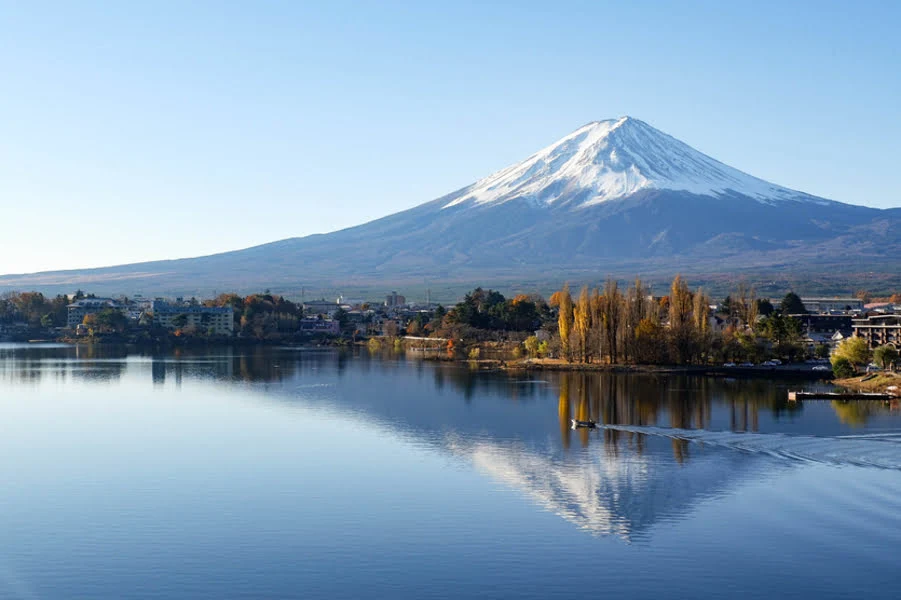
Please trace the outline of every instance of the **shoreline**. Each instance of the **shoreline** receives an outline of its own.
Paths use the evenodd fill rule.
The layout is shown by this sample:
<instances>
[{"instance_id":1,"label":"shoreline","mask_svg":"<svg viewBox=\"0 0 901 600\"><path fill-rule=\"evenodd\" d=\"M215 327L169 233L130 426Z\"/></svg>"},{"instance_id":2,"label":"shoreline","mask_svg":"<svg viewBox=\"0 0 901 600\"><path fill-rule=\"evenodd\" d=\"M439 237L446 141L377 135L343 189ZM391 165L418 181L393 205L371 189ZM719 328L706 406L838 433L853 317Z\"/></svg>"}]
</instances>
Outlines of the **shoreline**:
<instances>
[{"instance_id":1,"label":"shoreline","mask_svg":"<svg viewBox=\"0 0 901 600\"><path fill-rule=\"evenodd\" d=\"M861 392L872 393L884 393L896 396L901 396L901 374L890 372L876 372L874 377L868 378L870 375L863 375L850 378L840 379L835 379L834 384L845 389ZM897 389L888 389L893 386Z\"/></svg>"},{"instance_id":2,"label":"shoreline","mask_svg":"<svg viewBox=\"0 0 901 600\"><path fill-rule=\"evenodd\" d=\"M494 369L508 371L526 371L537 372L541 371L650 374L682 374L717 377L800 379L833 381L832 371L814 371L807 365L787 365L772 367L721 367L705 365L658 365L598 364L568 363L563 361L545 362L537 362L533 359L526 359L507 361L496 359L472 360L455 359L446 361L473 364L485 369Z\"/></svg>"}]
</instances>

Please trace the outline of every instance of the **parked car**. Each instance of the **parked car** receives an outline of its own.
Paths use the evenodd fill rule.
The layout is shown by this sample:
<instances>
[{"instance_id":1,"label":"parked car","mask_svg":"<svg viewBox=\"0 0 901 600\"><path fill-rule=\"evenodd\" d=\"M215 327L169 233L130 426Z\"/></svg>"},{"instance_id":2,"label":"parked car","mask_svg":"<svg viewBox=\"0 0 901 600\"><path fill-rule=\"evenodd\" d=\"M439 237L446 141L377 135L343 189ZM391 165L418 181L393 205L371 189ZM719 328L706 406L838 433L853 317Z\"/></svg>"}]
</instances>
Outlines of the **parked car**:
<instances>
[{"instance_id":1,"label":"parked car","mask_svg":"<svg viewBox=\"0 0 901 600\"><path fill-rule=\"evenodd\" d=\"M781 360L776 358L775 358L770 361L770 362L777 366L781 365L783 364Z\"/></svg>"},{"instance_id":2,"label":"parked car","mask_svg":"<svg viewBox=\"0 0 901 600\"><path fill-rule=\"evenodd\" d=\"M728 363L724 363L722 366L726 368L731 368L736 367L736 363L732 362L726 362Z\"/></svg>"},{"instance_id":3,"label":"parked car","mask_svg":"<svg viewBox=\"0 0 901 600\"><path fill-rule=\"evenodd\" d=\"M744 362L737 365L740 367L754 367L755 365L754 363L750 362Z\"/></svg>"},{"instance_id":4,"label":"parked car","mask_svg":"<svg viewBox=\"0 0 901 600\"><path fill-rule=\"evenodd\" d=\"M832 371L831 367L824 365L816 365L818 366L814 366L812 370L815 371Z\"/></svg>"}]
</instances>

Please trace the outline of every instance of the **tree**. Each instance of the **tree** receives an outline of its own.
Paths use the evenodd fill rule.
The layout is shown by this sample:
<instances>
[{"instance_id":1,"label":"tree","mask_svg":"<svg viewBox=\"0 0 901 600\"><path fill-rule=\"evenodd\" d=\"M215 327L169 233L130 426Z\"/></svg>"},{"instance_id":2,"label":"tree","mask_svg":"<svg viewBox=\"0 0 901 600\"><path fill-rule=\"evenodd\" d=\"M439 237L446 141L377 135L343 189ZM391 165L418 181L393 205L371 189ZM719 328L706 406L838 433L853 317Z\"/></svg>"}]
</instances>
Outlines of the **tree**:
<instances>
[{"instance_id":1,"label":"tree","mask_svg":"<svg viewBox=\"0 0 901 600\"><path fill-rule=\"evenodd\" d=\"M644 364L656 364L666 362L664 333L662 329L655 319L647 317L640 321L635 330L635 358L637 362Z\"/></svg>"},{"instance_id":2,"label":"tree","mask_svg":"<svg viewBox=\"0 0 901 600\"><path fill-rule=\"evenodd\" d=\"M656 318L656 313L654 313L649 305L648 297L650 296L649 290L645 288L640 278L637 277L632 287L627 291L626 304L626 325L627 331L625 337L625 345L624 350L627 359L638 360L637 356L636 337L638 325L647 317L652 315Z\"/></svg>"},{"instance_id":3,"label":"tree","mask_svg":"<svg viewBox=\"0 0 901 600\"><path fill-rule=\"evenodd\" d=\"M392 320L386 320L383 324L382 330L385 337L395 338L398 334L398 325L396 321Z\"/></svg>"},{"instance_id":4,"label":"tree","mask_svg":"<svg viewBox=\"0 0 901 600\"><path fill-rule=\"evenodd\" d=\"M407 324L406 331L406 335L411 336L419 336L422 332L422 325L421 321L418 317L412 320Z\"/></svg>"},{"instance_id":5,"label":"tree","mask_svg":"<svg viewBox=\"0 0 901 600\"><path fill-rule=\"evenodd\" d=\"M574 328L579 345L580 359L583 362L588 362L589 358L589 334L591 326L591 317L589 293L587 286L583 286L580 293L579 299L573 310L573 322Z\"/></svg>"},{"instance_id":6,"label":"tree","mask_svg":"<svg viewBox=\"0 0 901 600\"><path fill-rule=\"evenodd\" d=\"M873 353L873 361L879 366L884 369L888 369L893 368L894 363L898 362L899 352L893 345L883 345L876 348Z\"/></svg>"},{"instance_id":7,"label":"tree","mask_svg":"<svg viewBox=\"0 0 901 600\"><path fill-rule=\"evenodd\" d=\"M756 300L757 304L757 312L762 316L767 317L775 311L775 308L769 299L761 298Z\"/></svg>"},{"instance_id":8,"label":"tree","mask_svg":"<svg viewBox=\"0 0 901 600\"><path fill-rule=\"evenodd\" d=\"M538 338L534 335L527 338L524 342L524 347L530 358L536 358L538 355L540 346L540 342Z\"/></svg>"},{"instance_id":9,"label":"tree","mask_svg":"<svg viewBox=\"0 0 901 600\"><path fill-rule=\"evenodd\" d=\"M623 299L618 287L617 281L611 278L606 281L602 298L603 314L603 325L605 334L607 351L611 363L615 364L618 360L618 341L622 318L622 309Z\"/></svg>"},{"instance_id":10,"label":"tree","mask_svg":"<svg viewBox=\"0 0 901 600\"><path fill-rule=\"evenodd\" d=\"M772 342L777 353L781 355L792 355L797 354L802 334L802 329L800 321L784 314L774 313L761 320L756 329L757 332L767 338Z\"/></svg>"},{"instance_id":11,"label":"tree","mask_svg":"<svg viewBox=\"0 0 901 600\"><path fill-rule=\"evenodd\" d=\"M180 314L172 318L171 322L174 327L178 329L184 328L187 324L188 318L187 314Z\"/></svg>"},{"instance_id":12,"label":"tree","mask_svg":"<svg viewBox=\"0 0 901 600\"><path fill-rule=\"evenodd\" d=\"M702 288L699 288L694 295L692 312L696 346L698 353L698 359L702 360L706 359L705 350L709 350L711 345L709 342L709 311L710 301L708 296L704 293Z\"/></svg>"},{"instance_id":13,"label":"tree","mask_svg":"<svg viewBox=\"0 0 901 600\"><path fill-rule=\"evenodd\" d=\"M126 329L128 322L127 317L119 310L112 308L106 308L96 313L96 320L102 331L113 332L121 332Z\"/></svg>"},{"instance_id":14,"label":"tree","mask_svg":"<svg viewBox=\"0 0 901 600\"><path fill-rule=\"evenodd\" d=\"M861 366L865 365L869 362L871 355L871 351L865 339L858 337L851 337L842 341L835 350L832 355L832 363L835 368L836 361L841 358L846 358L853 366Z\"/></svg>"},{"instance_id":15,"label":"tree","mask_svg":"<svg viewBox=\"0 0 901 600\"><path fill-rule=\"evenodd\" d=\"M833 373L836 378L843 379L849 378L854 376L855 372L853 365L847 358L841 357L833 357L832 363Z\"/></svg>"},{"instance_id":16,"label":"tree","mask_svg":"<svg viewBox=\"0 0 901 600\"><path fill-rule=\"evenodd\" d=\"M94 332L99 327L96 314L87 314L83 319L82 324L88 328L89 334L93 336Z\"/></svg>"},{"instance_id":17,"label":"tree","mask_svg":"<svg viewBox=\"0 0 901 600\"><path fill-rule=\"evenodd\" d=\"M349 321L348 313L343 308L339 308L334 314L333 319L339 323L339 328L342 332L346 328Z\"/></svg>"},{"instance_id":18,"label":"tree","mask_svg":"<svg viewBox=\"0 0 901 600\"><path fill-rule=\"evenodd\" d=\"M789 292L783 299L780 305L780 309L783 315L800 314L807 314L807 312L800 297L793 292Z\"/></svg>"},{"instance_id":19,"label":"tree","mask_svg":"<svg viewBox=\"0 0 901 600\"><path fill-rule=\"evenodd\" d=\"M693 328L692 316L693 300L692 295L685 281L678 274L672 282L669 307L669 320L671 337L673 345L673 357L680 363L688 362L692 356Z\"/></svg>"},{"instance_id":20,"label":"tree","mask_svg":"<svg viewBox=\"0 0 901 600\"><path fill-rule=\"evenodd\" d=\"M569 339L573 323L573 305L568 284L566 284L560 293L559 300L559 305L558 326L563 354L567 361L571 361L571 356L569 344Z\"/></svg>"}]
</instances>

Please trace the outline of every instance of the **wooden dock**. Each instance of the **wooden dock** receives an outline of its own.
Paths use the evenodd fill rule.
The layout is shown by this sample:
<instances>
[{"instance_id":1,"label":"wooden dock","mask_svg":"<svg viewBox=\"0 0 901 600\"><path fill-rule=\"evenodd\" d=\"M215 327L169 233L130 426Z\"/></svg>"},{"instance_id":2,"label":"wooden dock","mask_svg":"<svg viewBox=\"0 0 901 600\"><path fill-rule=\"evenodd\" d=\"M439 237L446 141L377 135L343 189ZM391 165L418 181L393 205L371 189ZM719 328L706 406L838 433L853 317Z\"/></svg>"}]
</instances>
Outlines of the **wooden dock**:
<instances>
[{"instance_id":1,"label":"wooden dock","mask_svg":"<svg viewBox=\"0 0 901 600\"><path fill-rule=\"evenodd\" d=\"M849 393L829 392L802 392L790 391L788 394L788 401L815 400L835 400L839 401L856 400L891 400L897 398L891 394L883 393L853 392Z\"/></svg>"}]
</instances>

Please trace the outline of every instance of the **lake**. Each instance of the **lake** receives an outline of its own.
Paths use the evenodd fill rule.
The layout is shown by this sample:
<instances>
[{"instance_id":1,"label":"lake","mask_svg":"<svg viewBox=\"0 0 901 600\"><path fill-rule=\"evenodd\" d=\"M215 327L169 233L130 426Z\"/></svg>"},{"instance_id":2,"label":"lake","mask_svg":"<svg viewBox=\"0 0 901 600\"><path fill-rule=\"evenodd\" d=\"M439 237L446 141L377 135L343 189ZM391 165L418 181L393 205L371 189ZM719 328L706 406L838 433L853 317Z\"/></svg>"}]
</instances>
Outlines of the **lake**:
<instances>
[{"instance_id":1,"label":"lake","mask_svg":"<svg viewBox=\"0 0 901 600\"><path fill-rule=\"evenodd\" d=\"M309 349L251 348L141 355L120 348L0 344L0 597L18 599L330 598L578 598L611 594L624 598L901 598L901 411L897 405L874 402L787 402L787 389L823 387L827 384L642 374L472 372L465 364L438 364L397 356ZM598 430L570 430L570 418L595 419L606 425Z\"/></svg>"}]
</instances>

